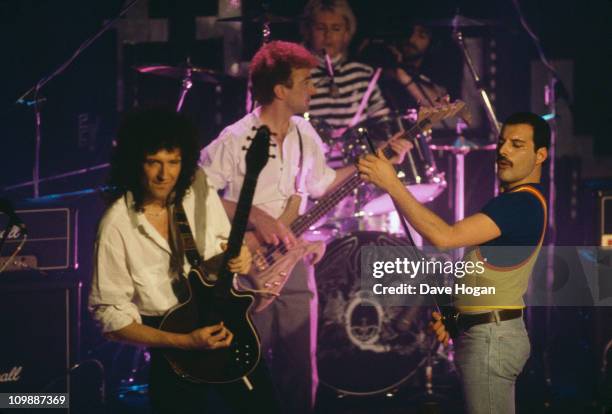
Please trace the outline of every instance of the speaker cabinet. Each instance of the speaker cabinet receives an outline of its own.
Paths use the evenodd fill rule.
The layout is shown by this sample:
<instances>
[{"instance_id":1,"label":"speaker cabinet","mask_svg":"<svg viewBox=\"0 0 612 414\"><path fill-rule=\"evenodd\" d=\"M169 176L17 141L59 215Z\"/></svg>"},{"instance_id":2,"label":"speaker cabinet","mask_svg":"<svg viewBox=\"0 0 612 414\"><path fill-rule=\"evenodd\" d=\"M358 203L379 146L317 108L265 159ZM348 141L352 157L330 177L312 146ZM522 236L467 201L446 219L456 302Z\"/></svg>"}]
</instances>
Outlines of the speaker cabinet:
<instances>
[{"instance_id":1,"label":"speaker cabinet","mask_svg":"<svg viewBox=\"0 0 612 414\"><path fill-rule=\"evenodd\" d=\"M22 273L17 278L0 275L0 393L23 392L70 392L69 370L72 364L78 360L80 322L81 282L64 277L29 278Z\"/></svg>"},{"instance_id":2,"label":"speaker cabinet","mask_svg":"<svg viewBox=\"0 0 612 414\"><path fill-rule=\"evenodd\" d=\"M599 231L601 246L612 247L612 190L605 191L599 191L598 194L599 223Z\"/></svg>"}]
</instances>

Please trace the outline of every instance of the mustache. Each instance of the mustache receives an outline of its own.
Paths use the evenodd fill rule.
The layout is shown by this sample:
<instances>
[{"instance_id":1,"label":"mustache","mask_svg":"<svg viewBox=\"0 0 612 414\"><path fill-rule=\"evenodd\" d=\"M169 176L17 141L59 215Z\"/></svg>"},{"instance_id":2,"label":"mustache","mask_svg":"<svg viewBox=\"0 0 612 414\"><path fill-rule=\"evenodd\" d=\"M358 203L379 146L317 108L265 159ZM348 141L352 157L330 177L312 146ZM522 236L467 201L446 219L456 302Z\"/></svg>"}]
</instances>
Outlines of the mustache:
<instances>
[{"instance_id":1,"label":"mustache","mask_svg":"<svg viewBox=\"0 0 612 414\"><path fill-rule=\"evenodd\" d=\"M498 156L496 160L497 163L502 162L502 161L507 163L511 165L512 167L513 163L510 160L502 156Z\"/></svg>"}]
</instances>

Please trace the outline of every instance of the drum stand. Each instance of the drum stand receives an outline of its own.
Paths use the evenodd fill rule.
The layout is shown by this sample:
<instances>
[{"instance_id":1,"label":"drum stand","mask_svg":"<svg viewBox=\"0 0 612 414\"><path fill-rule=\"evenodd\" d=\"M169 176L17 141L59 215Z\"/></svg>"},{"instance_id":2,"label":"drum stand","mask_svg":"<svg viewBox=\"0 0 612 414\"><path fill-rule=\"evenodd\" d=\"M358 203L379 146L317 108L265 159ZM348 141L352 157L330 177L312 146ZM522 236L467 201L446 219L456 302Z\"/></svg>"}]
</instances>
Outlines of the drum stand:
<instances>
[{"instance_id":1,"label":"drum stand","mask_svg":"<svg viewBox=\"0 0 612 414\"><path fill-rule=\"evenodd\" d=\"M434 381L435 377L433 371L434 366L436 362L445 359L451 363L454 359L452 354L445 358L439 356L438 350L441 345L435 341L434 345L429 348L429 350L424 367L424 377L425 381L424 388L425 386L424 392L419 396L423 399L422 404L422 410L426 407L426 412L437 413L439 412L439 408L438 403L447 399L448 399L448 396L434 391Z\"/></svg>"},{"instance_id":2,"label":"drum stand","mask_svg":"<svg viewBox=\"0 0 612 414\"><path fill-rule=\"evenodd\" d=\"M180 112L182 108L185 98L187 94L190 90L193 85L192 80L192 73L191 62L189 57L187 57L187 63L184 77L182 80L181 89L176 109L176 112Z\"/></svg>"}]
</instances>

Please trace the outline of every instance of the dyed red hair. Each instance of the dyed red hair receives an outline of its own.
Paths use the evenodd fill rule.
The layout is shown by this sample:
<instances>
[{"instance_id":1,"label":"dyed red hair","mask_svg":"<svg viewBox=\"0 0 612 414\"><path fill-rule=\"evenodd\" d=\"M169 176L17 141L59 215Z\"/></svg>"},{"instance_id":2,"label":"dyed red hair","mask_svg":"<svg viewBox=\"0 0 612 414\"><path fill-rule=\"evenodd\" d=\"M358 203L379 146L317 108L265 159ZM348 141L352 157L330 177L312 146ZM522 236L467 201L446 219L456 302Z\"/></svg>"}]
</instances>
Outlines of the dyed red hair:
<instances>
[{"instance_id":1,"label":"dyed red hair","mask_svg":"<svg viewBox=\"0 0 612 414\"><path fill-rule=\"evenodd\" d=\"M292 84L291 74L293 69L314 68L318 63L317 59L307 50L303 47L295 43L283 41L272 41L262 46L257 52L250 63L249 72L252 84L252 90L254 98L262 105L270 104L275 99L274 87L279 84L285 85L290 88Z\"/></svg>"}]
</instances>

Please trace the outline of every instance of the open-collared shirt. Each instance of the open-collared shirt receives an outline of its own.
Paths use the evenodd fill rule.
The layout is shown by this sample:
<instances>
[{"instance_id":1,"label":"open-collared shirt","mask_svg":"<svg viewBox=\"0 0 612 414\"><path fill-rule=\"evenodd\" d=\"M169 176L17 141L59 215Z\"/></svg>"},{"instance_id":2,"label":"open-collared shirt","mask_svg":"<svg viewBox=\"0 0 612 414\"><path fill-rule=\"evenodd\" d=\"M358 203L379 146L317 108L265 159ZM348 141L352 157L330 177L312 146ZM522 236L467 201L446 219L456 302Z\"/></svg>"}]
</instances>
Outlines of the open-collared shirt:
<instances>
[{"instance_id":1,"label":"open-collared shirt","mask_svg":"<svg viewBox=\"0 0 612 414\"><path fill-rule=\"evenodd\" d=\"M172 289L172 282L177 276L177 272L171 270L172 250L168 242L149 222L143 213L134 210L132 193L128 193L113 204L106 212L100 223L96 240L92 286L89 298L89 308L95 320L99 322L104 333L118 330L134 322L143 323L140 315L160 316L179 302ZM207 259L222 252L220 245L222 241L226 241L230 228L228 219L216 191L207 191L206 197L190 188L183 199L183 206L201 255ZM196 221L194 214L196 202L205 204L205 222ZM188 274L190 265L187 260L183 260L183 274Z\"/></svg>"},{"instance_id":2,"label":"open-collared shirt","mask_svg":"<svg viewBox=\"0 0 612 414\"><path fill-rule=\"evenodd\" d=\"M290 120L289 128L282 145L270 146L271 157L259 176L253 201L253 205L261 209L275 218L279 217L285 208L287 199L299 189L305 194L317 198L323 194L335 178L335 171L327 166L320 137L306 119L294 115ZM261 108L257 108L240 120L224 129L216 140L202 150L200 162L211 184L219 190L225 190L223 197L230 201L237 202L246 172L245 149L250 146L249 138L253 138L257 132L253 129L262 125L259 115ZM302 137L303 164L300 183L296 184L296 178L300 169L300 148L298 130Z\"/></svg>"}]
</instances>

